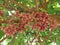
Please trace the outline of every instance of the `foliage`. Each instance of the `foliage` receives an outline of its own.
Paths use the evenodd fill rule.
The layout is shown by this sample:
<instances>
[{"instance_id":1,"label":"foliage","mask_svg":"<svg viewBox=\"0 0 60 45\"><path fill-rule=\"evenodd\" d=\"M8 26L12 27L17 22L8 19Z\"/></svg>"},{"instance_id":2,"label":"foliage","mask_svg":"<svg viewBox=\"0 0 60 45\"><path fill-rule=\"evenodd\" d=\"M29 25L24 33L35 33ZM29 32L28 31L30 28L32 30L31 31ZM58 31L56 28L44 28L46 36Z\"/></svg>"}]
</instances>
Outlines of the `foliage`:
<instances>
[{"instance_id":1,"label":"foliage","mask_svg":"<svg viewBox=\"0 0 60 45\"><path fill-rule=\"evenodd\" d=\"M0 45L2 45L3 42L6 41L7 45L52 45L53 41L54 42L58 45L60 45L60 29L59 24L58 26L56 22L55 19L53 19L51 20L49 16L50 15L55 15L53 16L58 15L60 15L60 0L0 0Z\"/></svg>"}]
</instances>

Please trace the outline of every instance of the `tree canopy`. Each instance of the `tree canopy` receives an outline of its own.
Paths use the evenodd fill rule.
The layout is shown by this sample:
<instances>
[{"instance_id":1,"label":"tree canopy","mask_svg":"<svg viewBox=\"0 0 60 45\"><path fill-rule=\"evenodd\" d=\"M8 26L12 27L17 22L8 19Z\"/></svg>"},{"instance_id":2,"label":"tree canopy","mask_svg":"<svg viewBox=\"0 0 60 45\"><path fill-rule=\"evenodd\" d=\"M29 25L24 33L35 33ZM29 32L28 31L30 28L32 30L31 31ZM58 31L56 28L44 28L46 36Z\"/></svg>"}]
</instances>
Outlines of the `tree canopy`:
<instances>
[{"instance_id":1,"label":"tree canopy","mask_svg":"<svg viewBox=\"0 0 60 45\"><path fill-rule=\"evenodd\" d=\"M6 45L54 45L51 43L54 43L56 45L60 45L60 0L0 0L0 45L4 45L6 43ZM5 40L5 43L4 42Z\"/></svg>"}]
</instances>

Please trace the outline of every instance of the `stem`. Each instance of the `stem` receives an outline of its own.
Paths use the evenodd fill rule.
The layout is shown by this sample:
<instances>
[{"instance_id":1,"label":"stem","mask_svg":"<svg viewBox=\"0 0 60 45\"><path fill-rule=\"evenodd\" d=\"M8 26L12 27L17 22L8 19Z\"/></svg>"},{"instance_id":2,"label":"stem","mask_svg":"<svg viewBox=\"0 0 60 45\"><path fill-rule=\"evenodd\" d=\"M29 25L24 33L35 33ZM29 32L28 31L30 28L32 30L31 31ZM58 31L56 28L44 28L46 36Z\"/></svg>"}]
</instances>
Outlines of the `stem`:
<instances>
[{"instance_id":1,"label":"stem","mask_svg":"<svg viewBox=\"0 0 60 45\"><path fill-rule=\"evenodd\" d=\"M14 36L10 43L9 44L9 45L13 45L14 42L18 33L17 31L17 33L12 36Z\"/></svg>"},{"instance_id":2,"label":"stem","mask_svg":"<svg viewBox=\"0 0 60 45\"><path fill-rule=\"evenodd\" d=\"M38 10L38 4L37 0L34 0L36 9L37 12Z\"/></svg>"},{"instance_id":3,"label":"stem","mask_svg":"<svg viewBox=\"0 0 60 45\"><path fill-rule=\"evenodd\" d=\"M5 5L1 4L0 3L0 7L2 7L6 8Z\"/></svg>"},{"instance_id":4,"label":"stem","mask_svg":"<svg viewBox=\"0 0 60 45\"><path fill-rule=\"evenodd\" d=\"M44 0L43 8L46 10L47 6L47 4L46 0Z\"/></svg>"},{"instance_id":5,"label":"stem","mask_svg":"<svg viewBox=\"0 0 60 45\"><path fill-rule=\"evenodd\" d=\"M52 34L52 32L56 31L55 30L51 30L53 31L50 31L46 37L44 37L44 43L47 41Z\"/></svg>"},{"instance_id":6,"label":"stem","mask_svg":"<svg viewBox=\"0 0 60 45\"><path fill-rule=\"evenodd\" d=\"M0 41L1 44L6 38L7 40L8 36L7 36L5 37L1 40Z\"/></svg>"},{"instance_id":7,"label":"stem","mask_svg":"<svg viewBox=\"0 0 60 45\"><path fill-rule=\"evenodd\" d=\"M43 8L43 5L42 0L39 0L40 4L40 6L39 7Z\"/></svg>"}]
</instances>

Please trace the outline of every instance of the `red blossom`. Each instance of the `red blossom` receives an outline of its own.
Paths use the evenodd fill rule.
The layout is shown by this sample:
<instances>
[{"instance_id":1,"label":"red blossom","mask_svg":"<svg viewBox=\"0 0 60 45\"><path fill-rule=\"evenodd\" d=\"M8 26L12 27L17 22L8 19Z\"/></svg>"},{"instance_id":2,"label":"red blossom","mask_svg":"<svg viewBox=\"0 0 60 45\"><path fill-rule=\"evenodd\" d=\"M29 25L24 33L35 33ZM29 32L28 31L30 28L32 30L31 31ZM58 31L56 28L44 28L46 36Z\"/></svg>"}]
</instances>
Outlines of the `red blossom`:
<instances>
[{"instance_id":1,"label":"red blossom","mask_svg":"<svg viewBox=\"0 0 60 45\"><path fill-rule=\"evenodd\" d=\"M11 36L17 32L16 28L14 24L12 24L12 25L4 27L3 28L4 32L7 36Z\"/></svg>"},{"instance_id":2,"label":"red blossom","mask_svg":"<svg viewBox=\"0 0 60 45\"><path fill-rule=\"evenodd\" d=\"M47 13L43 12L36 12L38 13L34 13L34 17L36 21L34 25L33 24L32 28L38 28L39 30L43 30L47 29L48 26L50 22L49 18Z\"/></svg>"},{"instance_id":3,"label":"red blossom","mask_svg":"<svg viewBox=\"0 0 60 45\"><path fill-rule=\"evenodd\" d=\"M36 31L40 30L38 31L43 31L47 29L49 24L50 26L51 31L52 30L57 26L55 22L52 22L49 18L48 14L44 12L37 12L32 14L32 17L30 13L22 14L21 15L19 11L17 11L15 15L14 13L12 14L14 15L12 19L9 15L6 19L7 21L6 22L11 26L8 26L4 28L3 29L6 35L10 36L14 34L18 31L22 32L22 31L26 30L26 26L30 26L31 29L33 30L37 28L38 30ZM34 22L33 23L31 26L30 23L30 22ZM54 20L53 19L53 21L54 21ZM16 25L15 26L15 24L16 24Z\"/></svg>"}]
</instances>

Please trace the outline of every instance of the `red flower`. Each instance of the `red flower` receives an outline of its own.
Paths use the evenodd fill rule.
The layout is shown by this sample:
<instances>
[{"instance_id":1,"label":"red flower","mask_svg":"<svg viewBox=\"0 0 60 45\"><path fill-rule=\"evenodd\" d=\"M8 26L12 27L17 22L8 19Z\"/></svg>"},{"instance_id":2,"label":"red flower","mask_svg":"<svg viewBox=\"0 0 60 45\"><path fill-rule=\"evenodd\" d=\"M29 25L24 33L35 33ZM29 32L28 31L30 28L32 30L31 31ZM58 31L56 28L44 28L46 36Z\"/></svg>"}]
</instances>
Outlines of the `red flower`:
<instances>
[{"instance_id":1,"label":"red flower","mask_svg":"<svg viewBox=\"0 0 60 45\"><path fill-rule=\"evenodd\" d=\"M4 32L7 36L11 36L17 32L16 28L14 24L11 25L7 27L3 27Z\"/></svg>"},{"instance_id":2,"label":"red flower","mask_svg":"<svg viewBox=\"0 0 60 45\"><path fill-rule=\"evenodd\" d=\"M43 30L47 29L48 26L50 22L49 18L47 13L43 12L36 12L38 13L34 13L35 23L32 27L33 29L38 28L39 30Z\"/></svg>"}]
</instances>

